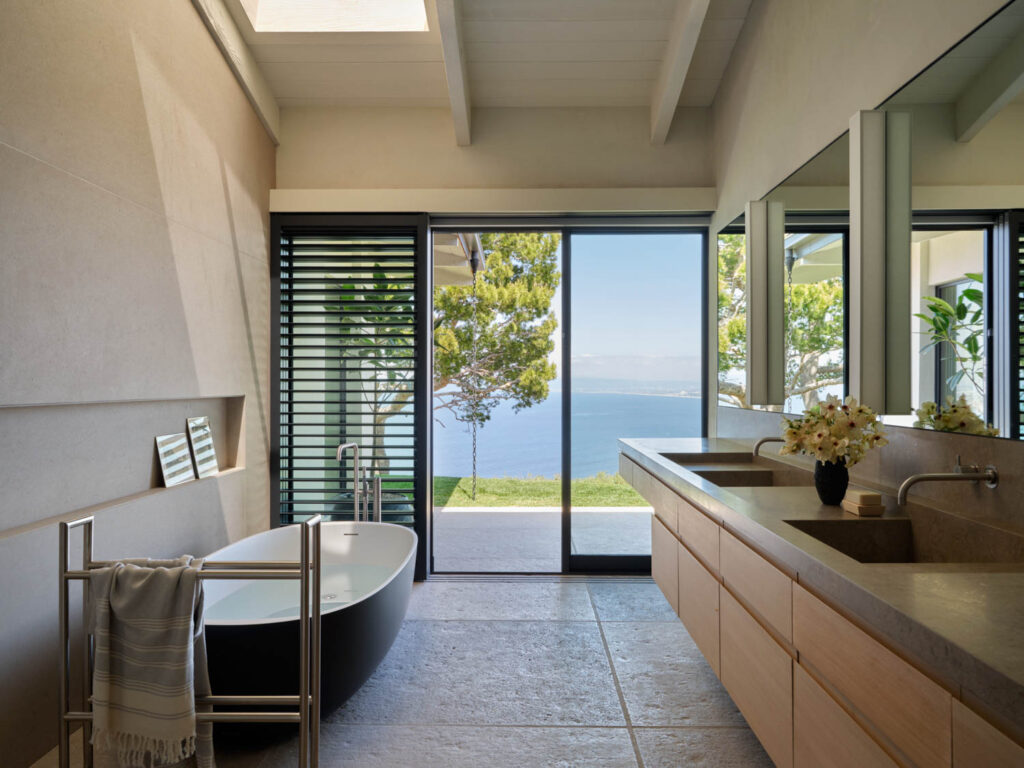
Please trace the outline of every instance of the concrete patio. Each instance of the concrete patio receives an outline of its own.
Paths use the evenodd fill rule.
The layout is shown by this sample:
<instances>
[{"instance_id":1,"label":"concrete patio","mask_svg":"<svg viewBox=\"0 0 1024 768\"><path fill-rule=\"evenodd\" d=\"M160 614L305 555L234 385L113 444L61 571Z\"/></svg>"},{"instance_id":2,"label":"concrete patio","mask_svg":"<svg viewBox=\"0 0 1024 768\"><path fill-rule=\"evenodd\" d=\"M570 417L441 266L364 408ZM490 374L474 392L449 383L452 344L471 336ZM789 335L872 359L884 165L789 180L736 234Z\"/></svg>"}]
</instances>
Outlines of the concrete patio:
<instances>
[{"instance_id":1,"label":"concrete patio","mask_svg":"<svg viewBox=\"0 0 1024 768\"><path fill-rule=\"evenodd\" d=\"M561 572L561 507L435 507L433 529L434 571L440 572ZM651 554L650 507L580 507L572 511L572 553L577 554Z\"/></svg>"}]
</instances>

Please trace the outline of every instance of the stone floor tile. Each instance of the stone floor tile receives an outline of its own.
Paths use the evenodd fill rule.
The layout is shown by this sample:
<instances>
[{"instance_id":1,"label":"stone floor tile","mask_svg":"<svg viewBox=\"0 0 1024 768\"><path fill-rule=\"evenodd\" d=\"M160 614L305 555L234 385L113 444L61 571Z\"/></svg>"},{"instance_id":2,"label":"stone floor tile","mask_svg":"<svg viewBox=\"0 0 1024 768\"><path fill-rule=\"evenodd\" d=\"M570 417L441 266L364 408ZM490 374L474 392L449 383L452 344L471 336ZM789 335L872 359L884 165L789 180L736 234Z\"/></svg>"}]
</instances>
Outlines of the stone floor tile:
<instances>
[{"instance_id":1,"label":"stone floor tile","mask_svg":"<svg viewBox=\"0 0 1024 768\"><path fill-rule=\"evenodd\" d=\"M595 617L585 582L540 582L518 581L454 582L434 581L414 585L407 616L408 620L501 620L594 621Z\"/></svg>"},{"instance_id":2,"label":"stone floor tile","mask_svg":"<svg viewBox=\"0 0 1024 768\"><path fill-rule=\"evenodd\" d=\"M774 765L748 727L721 727L713 728L691 727L687 728L641 728L634 730L645 768L677 768L681 766L688 768L770 768Z\"/></svg>"},{"instance_id":3,"label":"stone floor tile","mask_svg":"<svg viewBox=\"0 0 1024 768\"><path fill-rule=\"evenodd\" d=\"M626 728L546 727L386 726L333 724L324 727L321 737L320 768L404 768L410 766L457 768L530 768L534 766L576 768L635 768L637 764L631 740ZM264 765L284 768L295 763L297 746L293 739L271 750Z\"/></svg>"},{"instance_id":4,"label":"stone floor tile","mask_svg":"<svg viewBox=\"0 0 1024 768\"><path fill-rule=\"evenodd\" d=\"M332 722L402 725L434 724L571 725L623 725L624 719L596 622L466 621L406 621L388 657L357 694L327 719Z\"/></svg>"},{"instance_id":5,"label":"stone floor tile","mask_svg":"<svg viewBox=\"0 0 1024 768\"><path fill-rule=\"evenodd\" d=\"M679 620L671 622L618 622L602 623L620 686L633 724L645 726L696 726L745 725L744 720Z\"/></svg>"},{"instance_id":6,"label":"stone floor tile","mask_svg":"<svg viewBox=\"0 0 1024 768\"><path fill-rule=\"evenodd\" d=\"M600 621L649 621L678 622L678 618L654 581L626 580L595 580L588 584Z\"/></svg>"}]
</instances>

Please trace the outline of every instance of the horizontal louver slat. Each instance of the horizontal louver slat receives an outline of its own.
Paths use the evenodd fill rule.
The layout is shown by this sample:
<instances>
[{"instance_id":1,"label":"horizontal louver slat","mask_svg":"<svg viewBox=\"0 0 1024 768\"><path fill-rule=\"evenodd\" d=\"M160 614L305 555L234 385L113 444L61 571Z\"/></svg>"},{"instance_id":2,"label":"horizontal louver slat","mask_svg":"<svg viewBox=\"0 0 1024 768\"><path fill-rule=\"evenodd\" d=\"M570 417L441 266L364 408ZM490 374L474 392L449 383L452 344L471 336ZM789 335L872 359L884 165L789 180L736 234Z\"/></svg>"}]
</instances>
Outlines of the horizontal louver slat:
<instances>
[{"instance_id":1,"label":"horizontal louver slat","mask_svg":"<svg viewBox=\"0 0 1024 768\"><path fill-rule=\"evenodd\" d=\"M277 492L283 522L295 522L315 513L351 520L352 460L350 453L340 463L334 458L338 443L354 441L360 445L360 463L380 475L385 493L383 519L411 524L414 499L414 473L416 452L414 378L419 352L416 345L416 237L385 232L331 231L286 233L281 248L278 301L280 362L278 381L280 409L277 425L279 452L279 485ZM396 406L401 411L385 419L379 417ZM387 509L391 503L403 509Z\"/></svg>"}]
</instances>

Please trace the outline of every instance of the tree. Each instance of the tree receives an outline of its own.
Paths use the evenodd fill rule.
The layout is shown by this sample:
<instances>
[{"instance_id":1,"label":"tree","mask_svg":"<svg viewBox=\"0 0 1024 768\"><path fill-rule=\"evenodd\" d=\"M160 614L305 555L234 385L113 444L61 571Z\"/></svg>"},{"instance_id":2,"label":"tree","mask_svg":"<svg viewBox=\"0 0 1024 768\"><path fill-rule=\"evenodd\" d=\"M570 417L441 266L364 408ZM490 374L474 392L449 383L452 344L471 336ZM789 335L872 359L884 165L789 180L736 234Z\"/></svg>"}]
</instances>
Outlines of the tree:
<instances>
[{"instance_id":1,"label":"tree","mask_svg":"<svg viewBox=\"0 0 1024 768\"><path fill-rule=\"evenodd\" d=\"M844 311L842 278L836 277L813 283L794 284L786 287L786 374L785 390L786 398L801 396L805 409L817 405L822 389L832 386L842 386L844 382L843 353Z\"/></svg>"},{"instance_id":2,"label":"tree","mask_svg":"<svg viewBox=\"0 0 1024 768\"><path fill-rule=\"evenodd\" d=\"M554 348L553 336L558 324L551 305L560 279L556 261L561 237L556 234L526 233L495 233L480 236L487 269L476 275L472 286L438 286L434 292L434 410L448 410L457 420L480 428L500 401L511 400L516 411L546 399L558 369L547 359ZM373 445L382 447L386 422L404 411L414 394L414 372L410 363L414 348L414 330L411 325L395 323L396 313L414 313L412 286L391 281L384 266L372 275L376 284L372 299L345 304L351 323L369 329L362 344L360 338L348 338L346 355L358 359L362 372L362 406L371 418ZM387 471L390 464L379 449L373 463L378 471ZM340 292L353 291L361 286L345 283L334 287ZM326 305L327 312L341 311L342 305ZM476 464L472 467L475 487Z\"/></svg>"},{"instance_id":3,"label":"tree","mask_svg":"<svg viewBox=\"0 0 1024 768\"><path fill-rule=\"evenodd\" d=\"M560 279L557 262L560 235L538 233L493 233L480 236L487 269L477 274L471 286L438 286L434 293L434 410L447 410L458 421L482 428L499 402L510 401L515 412L547 399L550 381L557 375L556 366L549 360L558 323L551 305ZM473 479L475 488L476 467L474 450Z\"/></svg>"},{"instance_id":4,"label":"tree","mask_svg":"<svg viewBox=\"0 0 1024 768\"><path fill-rule=\"evenodd\" d=\"M729 404L744 408L750 407L746 399L745 384L728 380L725 375L734 370L743 371L746 366L746 277L743 235L720 235L718 239L718 302L717 306L718 328L718 385L719 399Z\"/></svg>"},{"instance_id":5,"label":"tree","mask_svg":"<svg viewBox=\"0 0 1024 768\"><path fill-rule=\"evenodd\" d=\"M817 403L822 388L843 384L843 370L841 358L843 347L843 286L841 278L832 278L814 283L795 284L786 287L786 329L785 394L787 398L801 396L805 409ZM746 364L746 311L747 293L743 235L720 235L718 242L718 307L719 399L723 402L745 408L750 407L746 398L745 383L728 380L729 371L744 371Z\"/></svg>"}]
</instances>

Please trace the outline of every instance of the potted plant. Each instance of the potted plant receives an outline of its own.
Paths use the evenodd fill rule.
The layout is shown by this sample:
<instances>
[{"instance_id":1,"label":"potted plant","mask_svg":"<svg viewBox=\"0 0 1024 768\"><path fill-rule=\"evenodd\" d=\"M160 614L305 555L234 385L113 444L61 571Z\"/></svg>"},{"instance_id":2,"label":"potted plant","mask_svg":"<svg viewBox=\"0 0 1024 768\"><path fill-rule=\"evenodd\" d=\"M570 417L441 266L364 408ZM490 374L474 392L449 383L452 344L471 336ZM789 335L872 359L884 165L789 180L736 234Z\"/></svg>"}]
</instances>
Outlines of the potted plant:
<instances>
[{"instance_id":1,"label":"potted plant","mask_svg":"<svg viewBox=\"0 0 1024 768\"><path fill-rule=\"evenodd\" d=\"M845 495L849 482L848 468L862 460L868 450L888 444L881 423L872 409L850 397L845 402L834 396L828 396L825 401L806 409L800 419L784 419L784 444L780 454L807 454L815 457L815 486L823 505L839 505Z\"/></svg>"}]
</instances>

